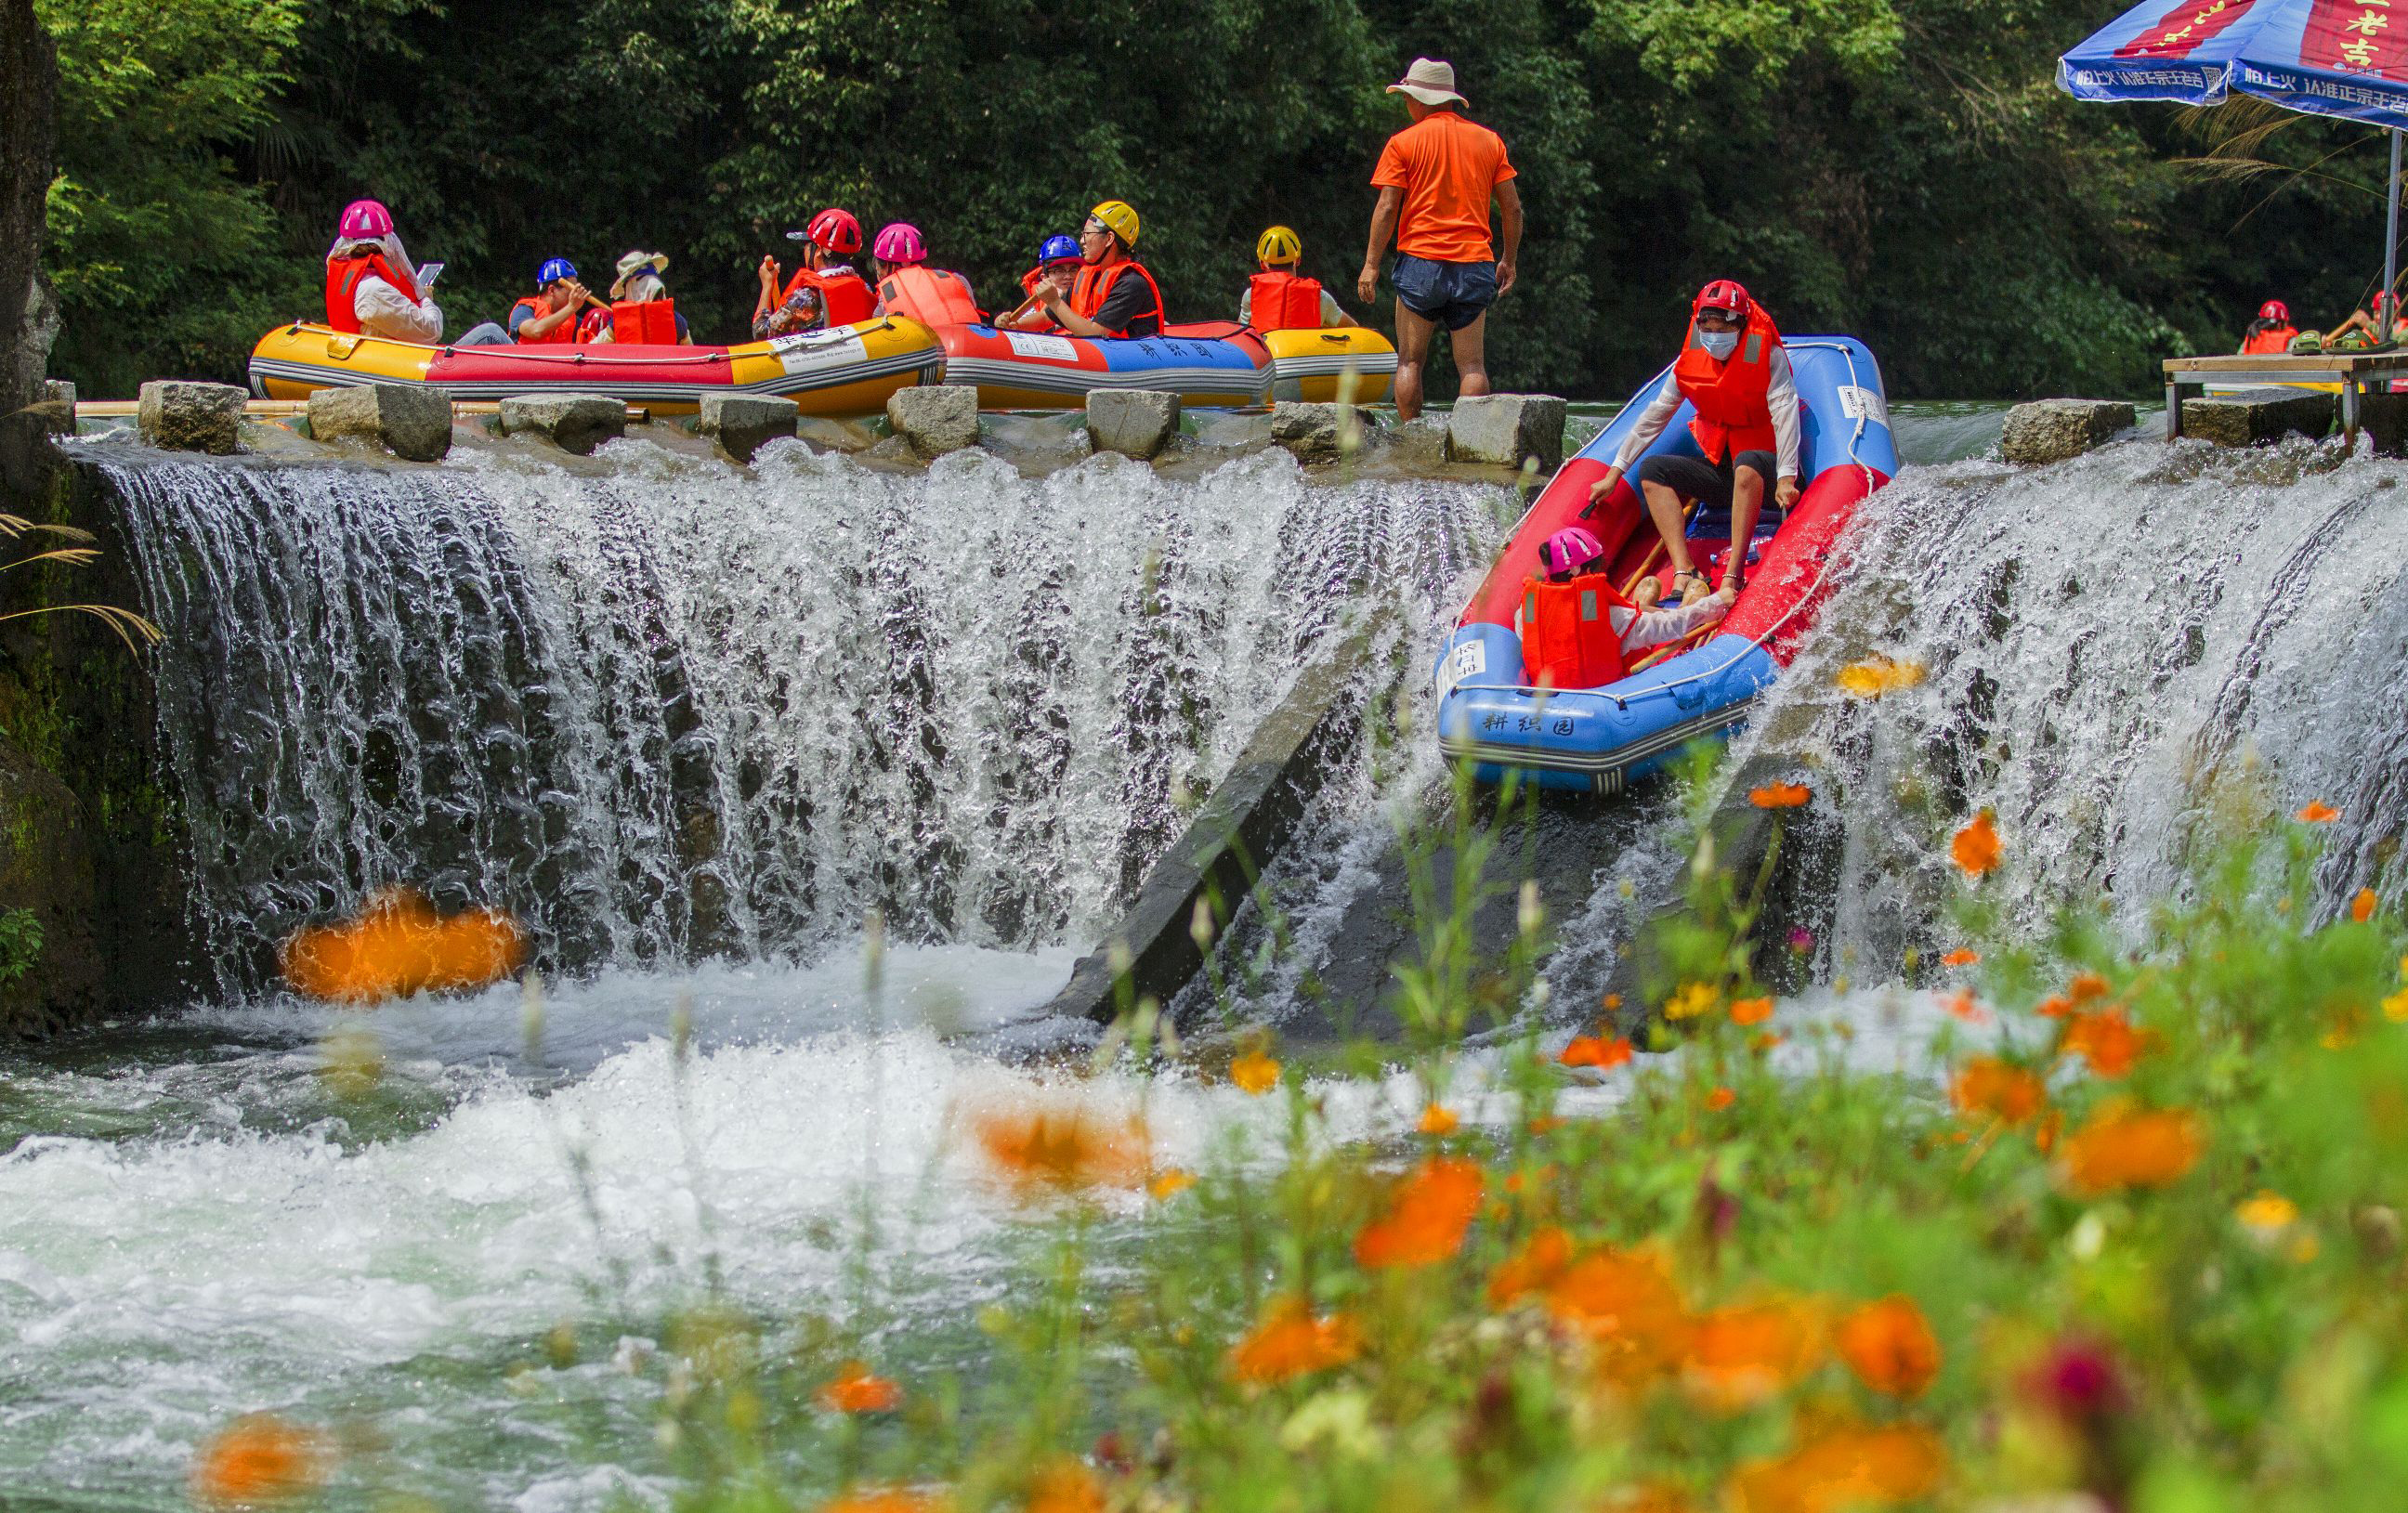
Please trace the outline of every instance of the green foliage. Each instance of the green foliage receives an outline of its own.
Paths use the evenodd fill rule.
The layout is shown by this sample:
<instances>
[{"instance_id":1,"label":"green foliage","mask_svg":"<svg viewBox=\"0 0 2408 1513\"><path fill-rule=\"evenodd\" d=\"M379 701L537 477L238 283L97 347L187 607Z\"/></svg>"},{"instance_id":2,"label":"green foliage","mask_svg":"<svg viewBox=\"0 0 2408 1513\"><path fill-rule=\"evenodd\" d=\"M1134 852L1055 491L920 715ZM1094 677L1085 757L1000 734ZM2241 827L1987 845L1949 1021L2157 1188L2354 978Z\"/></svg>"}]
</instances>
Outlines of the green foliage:
<instances>
[{"instance_id":1,"label":"green foliage","mask_svg":"<svg viewBox=\"0 0 2408 1513\"><path fill-rule=\"evenodd\" d=\"M1872 344L1901 397L2147 391L2162 355L2229 349L2245 316L2271 293L2325 323L2369 293L2380 238L2379 134L2240 103L2211 112L2076 104L2054 86L2054 58L2103 18L2084 0L1216 0L1153 9L1105 0L1030 7L1014 0L601 0L501 7L433 0L176 0L44 5L65 66L64 171L52 193L50 266L68 305L58 370L100 395L164 372L236 378L260 329L319 305L320 260L340 206L366 193L392 205L414 255L446 260L448 329L500 317L547 256L569 255L597 286L627 248L669 251L671 290L707 339L743 333L761 256L794 264L783 232L839 202L871 224L905 218L992 300L1027 266L1035 242L1108 195L1135 203L1146 221L1141 249L1179 316L1232 316L1257 231L1278 220L1305 233L1307 268L1352 305L1378 149L1405 118L1383 88L1416 52L1451 58L1477 118L1507 138L1529 221L1518 287L1491 318L1491 364L1505 385L1619 398L1663 364L1698 282L1736 275L1794 332L1850 330Z\"/></svg>"},{"instance_id":2,"label":"green foliage","mask_svg":"<svg viewBox=\"0 0 2408 1513\"><path fill-rule=\"evenodd\" d=\"M37 917L30 909L15 908L0 912L0 988L11 984L23 978L38 961L44 943L44 933Z\"/></svg>"}]
</instances>

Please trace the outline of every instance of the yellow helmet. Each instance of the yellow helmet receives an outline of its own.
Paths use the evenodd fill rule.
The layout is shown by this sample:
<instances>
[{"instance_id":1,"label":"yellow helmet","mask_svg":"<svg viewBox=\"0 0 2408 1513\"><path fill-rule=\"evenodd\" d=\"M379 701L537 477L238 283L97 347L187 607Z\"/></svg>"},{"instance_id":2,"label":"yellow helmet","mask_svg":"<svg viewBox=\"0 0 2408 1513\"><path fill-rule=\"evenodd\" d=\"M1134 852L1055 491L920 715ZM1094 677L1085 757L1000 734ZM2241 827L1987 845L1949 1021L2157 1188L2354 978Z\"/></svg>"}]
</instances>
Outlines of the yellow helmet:
<instances>
[{"instance_id":1,"label":"yellow helmet","mask_svg":"<svg viewBox=\"0 0 2408 1513\"><path fill-rule=\"evenodd\" d=\"M1125 247L1133 247L1139 239L1140 222L1138 213L1125 201L1108 200L1096 206L1090 212L1090 218L1113 233Z\"/></svg>"},{"instance_id":2,"label":"yellow helmet","mask_svg":"<svg viewBox=\"0 0 2408 1513\"><path fill-rule=\"evenodd\" d=\"M1297 262L1301 256L1301 239L1297 233L1285 225L1274 225L1262 233L1255 245L1257 261L1266 264L1277 264Z\"/></svg>"}]
</instances>

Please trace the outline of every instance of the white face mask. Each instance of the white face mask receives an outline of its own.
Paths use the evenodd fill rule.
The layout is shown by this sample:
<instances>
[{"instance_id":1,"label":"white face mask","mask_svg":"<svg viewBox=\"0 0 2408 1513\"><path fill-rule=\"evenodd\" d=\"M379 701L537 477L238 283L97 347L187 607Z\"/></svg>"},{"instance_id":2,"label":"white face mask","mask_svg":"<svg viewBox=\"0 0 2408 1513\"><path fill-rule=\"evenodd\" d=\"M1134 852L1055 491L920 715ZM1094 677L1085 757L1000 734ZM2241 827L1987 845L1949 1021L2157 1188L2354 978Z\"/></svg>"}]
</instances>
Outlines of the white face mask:
<instances>
[{"instance_id":1,"label":"white face mask","mask_svg":"<svg viewBox=\"0 0 2408 1513\"><path fill-rule=\"evenodd\" d=\"M1698 334L1698 345L1718 362L1728 359L1737 348L1740 334L1736 332L1713 332L1700 330Z\"/></svg>"}]
</instances>

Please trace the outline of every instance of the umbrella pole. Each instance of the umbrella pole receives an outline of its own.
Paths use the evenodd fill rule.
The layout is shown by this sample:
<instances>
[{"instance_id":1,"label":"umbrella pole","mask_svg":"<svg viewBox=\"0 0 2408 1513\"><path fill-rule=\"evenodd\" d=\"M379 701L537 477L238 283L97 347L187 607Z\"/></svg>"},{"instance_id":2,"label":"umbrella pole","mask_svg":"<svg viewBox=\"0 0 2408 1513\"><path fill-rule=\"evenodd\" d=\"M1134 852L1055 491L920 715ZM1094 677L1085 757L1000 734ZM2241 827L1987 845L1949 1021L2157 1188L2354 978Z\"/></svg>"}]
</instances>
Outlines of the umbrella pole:
<instances>
[{"instance_id":1,"label":"umbrella pole","mask_svg":"<svg viewBox=\"0 0 2408 1513\"><path fill-rule=\"evenodd\" d=\"M2390 132L2390 155L2386 199L2386 240L2384 287L2387 294L2396 292L2401 184L2402 130L2396 128Z\"/></svg>"}]
</instances>

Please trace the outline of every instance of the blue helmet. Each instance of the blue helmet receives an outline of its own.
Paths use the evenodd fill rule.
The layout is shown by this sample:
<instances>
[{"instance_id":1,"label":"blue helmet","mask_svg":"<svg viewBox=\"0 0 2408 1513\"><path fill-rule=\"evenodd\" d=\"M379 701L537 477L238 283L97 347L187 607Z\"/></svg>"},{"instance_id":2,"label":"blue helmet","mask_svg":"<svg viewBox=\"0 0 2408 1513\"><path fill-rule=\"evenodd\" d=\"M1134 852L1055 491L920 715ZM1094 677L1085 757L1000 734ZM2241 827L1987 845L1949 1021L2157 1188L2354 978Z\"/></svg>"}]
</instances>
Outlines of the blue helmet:
<instances>
[{"instance_id":1,"label":"blue helmet","mask_svg":"<svg viewBox=\"0 0 2408 1513\"><path fill-rule=\"evenodd\" d=\"M1077 239L1068 235L1057 234L1045 238L1039 250L1039 265L1063 261L1082 261L1082 252Z\"/></svg>"},{"instance_id":2,"label":"blue helmet","mask_svg":"<svg viewBox=\"0 0 2408 1513\"><path fill-rule=\"evenodd\" d=\"M544 288L556 281L564 279L573 281L578 280L580 276L573 264L563 258L554 258L546 261L538 270L538 288Z\"/></svg>"}]
</instances>

